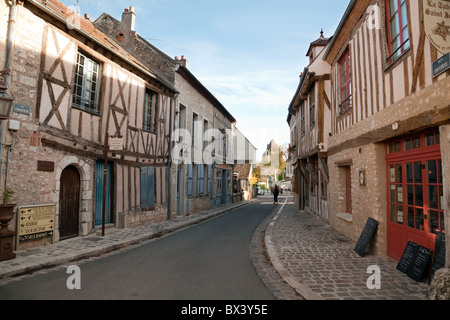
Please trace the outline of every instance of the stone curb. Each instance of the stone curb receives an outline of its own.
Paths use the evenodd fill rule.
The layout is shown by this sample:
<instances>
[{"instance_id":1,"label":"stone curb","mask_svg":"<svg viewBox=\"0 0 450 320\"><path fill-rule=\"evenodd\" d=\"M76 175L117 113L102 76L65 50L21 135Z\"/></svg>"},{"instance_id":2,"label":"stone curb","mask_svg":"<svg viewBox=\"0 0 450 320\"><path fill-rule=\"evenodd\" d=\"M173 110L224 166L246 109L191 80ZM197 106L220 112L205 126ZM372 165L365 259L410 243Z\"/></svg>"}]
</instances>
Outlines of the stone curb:
<instances>
[{"instance_id":1,"label":"stone curb","mask_svg":"<svg viewBox=\"0 0 450 320\"><path fill-rule=\"evenodd\" d=\"M313 292L307 285L303 284L289 274L277 257L276 251L272 244L272 240L274 230L274 226L280 215L288 202L288 198L286 198L284 203L278 210L278 211L269 224L267 230L266 228L265 243L267 253L272 264L281 277L299 294L306 300L324 300L321 296Z\"/></svg>"}]
</instances>

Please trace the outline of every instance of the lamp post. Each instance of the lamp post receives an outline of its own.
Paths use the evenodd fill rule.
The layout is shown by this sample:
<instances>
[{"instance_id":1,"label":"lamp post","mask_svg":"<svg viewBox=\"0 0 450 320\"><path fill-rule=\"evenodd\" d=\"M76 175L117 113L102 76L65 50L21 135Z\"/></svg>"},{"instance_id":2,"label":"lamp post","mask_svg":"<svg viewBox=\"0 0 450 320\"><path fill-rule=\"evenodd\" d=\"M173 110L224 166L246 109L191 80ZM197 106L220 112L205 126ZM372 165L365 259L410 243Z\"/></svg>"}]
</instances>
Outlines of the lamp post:
<instances>
[{"instance_id":1,"label":"lamp post","mask_svg":"<svg viewBox=\"0 0 450 320\"><path fill-rule=\"evenodd\" d=\"M8 204L6 198L7 191L6 186L3 194L5 203L0 205L0 222L1 226L0 233L0 261L10 260L15 258L15 253L13 253L13 240L16 233L12 231L8 230L8 225L10 221L14 218L14 210L15 204ZM12 106L14 99L9 96L7 92L8 88L4 84L0 84L0 122L8 119ZM0 71L0 73L6 73L1 71Z\"/></svg>"}]
</instances>

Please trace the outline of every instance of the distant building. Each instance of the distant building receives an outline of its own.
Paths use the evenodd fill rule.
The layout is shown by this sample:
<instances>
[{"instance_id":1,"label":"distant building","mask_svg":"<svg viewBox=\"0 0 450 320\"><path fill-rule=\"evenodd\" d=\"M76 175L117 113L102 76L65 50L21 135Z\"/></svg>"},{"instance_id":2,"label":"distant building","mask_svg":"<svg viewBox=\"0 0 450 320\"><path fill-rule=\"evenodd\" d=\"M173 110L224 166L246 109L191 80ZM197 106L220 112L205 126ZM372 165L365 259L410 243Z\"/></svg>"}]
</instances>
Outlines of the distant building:
<instances>
[{"instance_id":1,"label":"distant building","mask_svg":"<svg viewBox=\"0 0 450 320\"><path fill-rule=\"evenodd\" d=\"M304 70L300 78L300 83L289 107L288 123L291 129L291 140L287 164L294 167L293 191L294 201L299 208L313 213L327 220L328 216L328 181L329 183L327 156L328 141L331 123L330 100L331 92L330 65L322 59L330 39L323 36L321 31L321 36L311 43L307 53L310 63Z\"/></svg>"}]
</instances>

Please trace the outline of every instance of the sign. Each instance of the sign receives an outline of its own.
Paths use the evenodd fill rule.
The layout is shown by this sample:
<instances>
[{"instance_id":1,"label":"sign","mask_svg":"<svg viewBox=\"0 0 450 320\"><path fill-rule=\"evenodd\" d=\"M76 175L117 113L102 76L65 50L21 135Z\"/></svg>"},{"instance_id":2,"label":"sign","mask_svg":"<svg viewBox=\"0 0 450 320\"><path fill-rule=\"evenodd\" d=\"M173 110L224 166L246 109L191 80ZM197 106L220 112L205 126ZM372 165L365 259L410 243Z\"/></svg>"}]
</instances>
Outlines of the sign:
<instances>
[{"instance_id":1,"label":"sign","mask_svg":"<svg viewBox=\"0 0 450 320\"><path fill-rule=\"evenodd\" d=\"M109 149L112 151L122 151L123 149L123 138L111 138L110 140Z\"/></svg>"},{"instance_id":2,"label":"sign","mask_svg":"<svg viewBox=\"0 0 450 320\"><path fill-rule=\"evenodd\" d=\"M54 235L56 205L40 205L38 206L24 206L18 208L18 216L17 220L18 230L17 238L19 243L36 240L44 238L53 237Z\"/></svg>"},{"instance_id":3,"label":"sign","mask_svg":"<svg viewBox=\"0 0 450 320\"><path fill-rule=\"evenodd\" d=\"M437 60L433 62L432 66L433 78L434 78L445 72L450 69L450 54L448 53Z\"/></svg>"},{"instance_id":4,"label":"sign","mask_svg":"<svg viewBox=\"0 0 450 320\"><path fill-rule=\"evenodd\" d=\"M436 236L435 249L432 266L430 281L431 281L434 276L435 272L440 269L445 267L446 252L445 243L445 233L438 233Z\"/></svg>"},{"instance_id":5,"label":"sign","mask_svg":"<svg viewBox=\"0 0 450 320\"><path fill-rule=\"evenodd\" d=\"M409 241L405 249L401 259L397 266L397 270L408 275L412 279L416 281L420 281L425 271L429 264L431 257L432 250L421 246L416 243Z\"/></svg>"},{"instance_id":6,"label":"sign","mask_svg":"<svg viewBox=\"0 0 450 320\"><path fill-rule=\"evenodd\" d=\"M37 171L48 172L54 172L54 162L46 161L39 161L38 159L37 166Z\"/></svg>"},{"instance_id":7,"label":"sign","mask_svg":"<svg viewBox=\"0 0 450 320\"><path fill-rule=\"evenodd\" d=\"M358 241L354 250L357 253L362 257L364 254L370 241L371 240L376 229L378 225L377 221L371 218L369 218L361 235Z\"/></svg>"},{"instance_id":8,"label":"sign","mask_svg":"<svg viewBox=\"0 0 450 320\"><path fill-rule=\"evenodd\" d=\"M431 250L427 248L420 246L418 246L417 252L407 273L408 277L416 281L420 281L428 265L431 258Z\"/></svg>"},{"instance_id":9,"label":"sign","mask_svg":"<svg viewBox=\"0 0 450 320\"><path fill-rule=\"evenodd\" d=\"M425 33L427 37L433 46L444 55L450 52L450 5L449 1L439 0L423 0L424 16L424 25Z\"/></svg>"},{"instance_id":10,"label":"sign","mask_svg":"<svg viewBox=\"0 0 450 320\"><path fill-rule=\"evenodd\" d=\"M418 248L418 244L417 244L413 242L409 241L398 264L396 269L406 274L407 273L414 258L417 252Z\"/></svg>"},{"instance_id":11,"label":"sign","mask_svg":"<svg viewBox=\"0 0 450 320\"><path fill-rule=\"evenodd\" d=\"M23 105L16 103L15 103L13 108L13 112L19 113L27 115L30 115L30 112L31 108L32 107Z\"/></svg>"}]
</instances>

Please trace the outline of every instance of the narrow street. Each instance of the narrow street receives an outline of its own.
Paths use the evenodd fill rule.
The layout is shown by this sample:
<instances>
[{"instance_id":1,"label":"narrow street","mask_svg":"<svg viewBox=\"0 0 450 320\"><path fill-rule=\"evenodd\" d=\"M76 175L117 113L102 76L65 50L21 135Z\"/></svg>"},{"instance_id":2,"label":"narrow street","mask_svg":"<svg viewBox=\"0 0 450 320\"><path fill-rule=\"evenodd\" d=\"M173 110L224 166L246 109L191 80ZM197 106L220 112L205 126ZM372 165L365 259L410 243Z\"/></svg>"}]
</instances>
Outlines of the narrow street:
<instances>
[{"instance_id":1,"label":"narrow street","mask_svg":"<svg viewBox=\"0 0 450 320\"><path fill-rule=\"evenodd\" d=\"M150 242L138 247L91 261L79 265L81 273L81 290L68 290L66 283L71 274L66 274L66 268L35 276L0 287L0 299L40 299L81 299L124 300L129 299L174 300L271 300L275 298L259 277L252 263L249 252L250 241L255 230L275 207L269 198L242 208L206 222Z\"/></svg>"}]
</instances>

